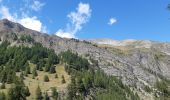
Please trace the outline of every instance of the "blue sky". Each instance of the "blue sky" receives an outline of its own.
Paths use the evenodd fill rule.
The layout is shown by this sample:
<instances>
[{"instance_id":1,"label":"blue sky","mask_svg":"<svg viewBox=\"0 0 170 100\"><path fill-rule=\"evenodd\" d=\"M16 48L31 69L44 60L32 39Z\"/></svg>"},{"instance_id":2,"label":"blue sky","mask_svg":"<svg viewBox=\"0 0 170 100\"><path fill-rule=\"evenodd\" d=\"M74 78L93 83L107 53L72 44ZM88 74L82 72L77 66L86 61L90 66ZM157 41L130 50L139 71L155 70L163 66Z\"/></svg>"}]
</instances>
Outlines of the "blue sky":
<instances>
[{"instance_id":1,"label":"blue sky","mask_svg":"<svg viewBox=\"0 0 170 100\"><path fill-rule=\"evenodd\" d=\"M50 34L56 34L62 37L64 36L68 37L72 37L82 39L106 38L109 38L117 40L132 39L143 40L166 41L170 41L170 11L167 10L166 7L170 1L170 0L0 0L0 18L7 18L10 20L20 23L26 27L39 31L46 32Z\"/></svg>"}]
</instances>

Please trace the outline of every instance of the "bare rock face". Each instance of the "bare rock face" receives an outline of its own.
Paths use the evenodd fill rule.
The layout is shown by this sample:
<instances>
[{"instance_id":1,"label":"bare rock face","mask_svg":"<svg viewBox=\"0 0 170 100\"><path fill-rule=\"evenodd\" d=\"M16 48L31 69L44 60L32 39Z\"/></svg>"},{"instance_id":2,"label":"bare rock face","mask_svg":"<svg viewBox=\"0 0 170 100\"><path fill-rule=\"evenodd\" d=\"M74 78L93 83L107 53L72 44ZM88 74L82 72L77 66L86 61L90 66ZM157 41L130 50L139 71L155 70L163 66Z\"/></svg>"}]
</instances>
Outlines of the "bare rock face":
<instances>
[{"instance_id":1,"label":"bare rock face","mask_svg":"<svg viewBox=\"0 0 170 100\"><path fill-rule=\"evenodd\" d=\"M59 52L65 51L69 49L72 50L85 57L90 58L90 57L98 61L99 68L109 75L113 75L118 77L121 78L124 84L137 87L138 88L140 88L145 85L153 86L157 79L164 77L168 79L170 79L170 43L162 43L147 41L147 42L131 41L131 45L129 50L128 50L129 46L123 45L123 49L124 48L128 49L127 51L123 51L122 49L117 49L117 45L116 47L113 46L108 48L107 46L103 48L98 45L91 43L87 41L82 41L75 39L71 39L61 38L53 35L49 35L32 30L25 28L21 25L17 23L11 22L9 20L5 19L0 21L0 36L1 40L7 40L11 42L16 42L16 41L12 39L12 33L14 33L19 37L22 35L30 35L36 42L40 42L44 46L48 48L54 49L56 53L61 53ZM149 44L149 48L144 46L140 46L142 45L138 43L144 43L146 46L148 42ZM138 48L135 47L138 46ZM132 45L134 44L135 46ZM87 56L84 55L89 55Z\"/></svg>"}]
</instances>

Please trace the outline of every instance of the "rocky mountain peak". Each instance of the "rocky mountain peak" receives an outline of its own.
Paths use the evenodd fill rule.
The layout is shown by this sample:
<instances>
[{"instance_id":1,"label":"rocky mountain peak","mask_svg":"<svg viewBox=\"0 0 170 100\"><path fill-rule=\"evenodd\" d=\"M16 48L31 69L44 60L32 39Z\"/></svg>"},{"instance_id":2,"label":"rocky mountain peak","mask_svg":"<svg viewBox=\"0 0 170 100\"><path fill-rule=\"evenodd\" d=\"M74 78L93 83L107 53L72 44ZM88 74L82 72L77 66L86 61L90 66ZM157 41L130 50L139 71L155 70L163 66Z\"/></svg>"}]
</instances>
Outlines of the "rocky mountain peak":
<instances>
[{"instance_id":1,"label":"rocky mountain peak","mask_svg":"<svg viewBox=\"0 0 170 100\"><path fill-rule=\"evenodd\" d=\"M18 31L23 31L24 29L25 28L21 25L17 23L12 22L7 19L4 19L0 21L0 30L14 30L20 32Z\"/></svg>"}]
</instances>

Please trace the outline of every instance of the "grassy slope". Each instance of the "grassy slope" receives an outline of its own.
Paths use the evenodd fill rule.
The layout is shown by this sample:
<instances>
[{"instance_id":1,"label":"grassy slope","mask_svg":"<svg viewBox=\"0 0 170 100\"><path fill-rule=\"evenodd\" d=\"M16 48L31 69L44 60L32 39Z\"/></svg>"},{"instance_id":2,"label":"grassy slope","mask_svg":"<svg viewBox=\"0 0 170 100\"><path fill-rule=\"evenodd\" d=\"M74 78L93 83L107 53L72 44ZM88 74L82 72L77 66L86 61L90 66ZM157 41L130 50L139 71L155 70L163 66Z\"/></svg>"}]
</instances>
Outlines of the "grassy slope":
<instances>
[{"instance_id":1,"label":"grassy slope","mask_svg":"<svg viewBox=\"0 0 170 100\"><path fill-rule=\"evenodd\" d=\"M26 99L31 100L35 98L35 92L38 86L39 85L43 93L47 91L52 87L56 87L58 91L63 92L61 91L65 91L67 86L70 82L70 77L66 72L63 65L55 65L57 66L56 69L56 73L58 74L58 78L55 78L55 74L49 74L48 72L40 71L36 71L38 72L38 76L34 79L32 79L32 74L28 75L28 77L25 77L25 78L24 82L27 87L28 85L31 95ZM45 82L43 81L44 75L48 75L50 81L49 82ZM7 91L11 86L11 84L6 84L6 89L0 90L1 91L5 91L3 92L7 93ZM62 79L61 76L64 75L66 82L67 83L63 84L61 82ZM36 65L31 64L30 63L31 69ZM18 76L21 73L17 73Z\"/></svg>"}]
</instances>

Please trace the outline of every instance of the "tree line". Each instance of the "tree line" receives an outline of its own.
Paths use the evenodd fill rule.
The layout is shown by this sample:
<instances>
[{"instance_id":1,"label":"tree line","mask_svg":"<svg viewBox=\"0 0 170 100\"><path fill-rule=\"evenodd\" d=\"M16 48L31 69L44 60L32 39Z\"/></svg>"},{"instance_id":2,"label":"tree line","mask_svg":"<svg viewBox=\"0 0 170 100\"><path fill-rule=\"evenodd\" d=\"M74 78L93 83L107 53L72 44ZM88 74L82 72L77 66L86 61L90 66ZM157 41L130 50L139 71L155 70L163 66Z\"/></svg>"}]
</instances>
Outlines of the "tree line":
<instances>
[{"instance_id":1,"label":"tree line","mask_svg":"<svg viewBox=\"0 0 170 100\"><path fill-rule=\"evenodd\" d=\"M61 61L65 62L65 68L67 72L71 75L71 82L68 87L68 94L67 99L70 100L83 100L88 97L93 99L96 100L129 100L127 99L135 100L139 100L139 95L138 97L137 93L133 93L130 88L122 83L121 80L113 76L109 76L104 73L104 72L100 70L96 70L88 66L90 65L88 60L80 56L79 57L77 53L74 53L70 50L61 53L60 57Z\"/></svg>"}]
</instances>

